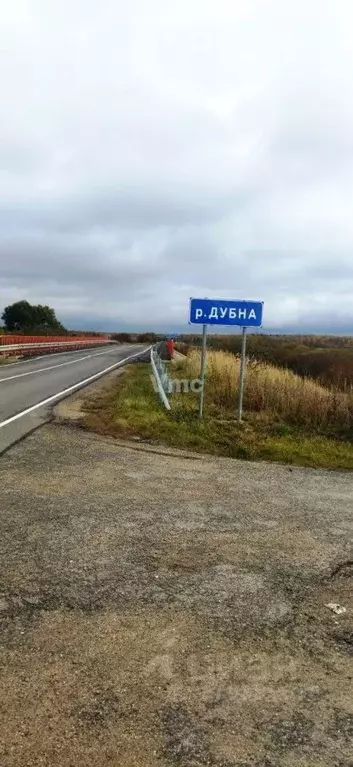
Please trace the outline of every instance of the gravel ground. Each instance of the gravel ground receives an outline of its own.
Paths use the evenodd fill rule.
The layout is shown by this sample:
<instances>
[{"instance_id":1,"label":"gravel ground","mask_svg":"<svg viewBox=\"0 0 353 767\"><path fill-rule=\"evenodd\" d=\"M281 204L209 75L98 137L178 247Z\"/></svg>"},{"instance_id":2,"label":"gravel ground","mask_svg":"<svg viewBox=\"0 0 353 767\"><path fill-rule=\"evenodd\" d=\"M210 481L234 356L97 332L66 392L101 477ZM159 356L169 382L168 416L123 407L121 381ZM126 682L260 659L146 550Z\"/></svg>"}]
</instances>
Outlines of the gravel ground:
<instances>
[{"instance_id":1,"label":"gravel ground","mask_svg":"<svg viewBox=\"0 0 353 767\"><path fill-rule=\"evenodd\" d=\"M353 475L188 455L160 448L113 442L55 422L38 430L3 456L0 463L1 512L0 519L0 767L78 767L115 765L131 767L353 767ZM348 611L337 616L326 605L339 602Z\"/></svg>"}]
</instances>

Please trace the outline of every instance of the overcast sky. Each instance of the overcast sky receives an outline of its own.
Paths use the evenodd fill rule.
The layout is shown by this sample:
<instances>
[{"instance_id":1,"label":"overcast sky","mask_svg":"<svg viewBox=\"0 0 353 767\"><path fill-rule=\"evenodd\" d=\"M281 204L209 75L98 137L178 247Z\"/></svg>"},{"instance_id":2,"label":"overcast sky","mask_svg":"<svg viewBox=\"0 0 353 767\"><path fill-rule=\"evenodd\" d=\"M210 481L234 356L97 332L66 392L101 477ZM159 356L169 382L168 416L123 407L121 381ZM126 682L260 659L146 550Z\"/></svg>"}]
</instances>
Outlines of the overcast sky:
<instances>
[{"instance_id":1,"label":"overcast sky","mask_svg":"<svg viewBox=\"0 0 353 767\"><path fill-rule=\"evenodd\" d=\"M3 0L0 12L0 308L18 299L51 304L62 321L72 327L179 329L187 320L189 295L265 300L265 328L296 328L353 332L353 5L349 0L80 0Z\"/></svg>"}]
</instances>

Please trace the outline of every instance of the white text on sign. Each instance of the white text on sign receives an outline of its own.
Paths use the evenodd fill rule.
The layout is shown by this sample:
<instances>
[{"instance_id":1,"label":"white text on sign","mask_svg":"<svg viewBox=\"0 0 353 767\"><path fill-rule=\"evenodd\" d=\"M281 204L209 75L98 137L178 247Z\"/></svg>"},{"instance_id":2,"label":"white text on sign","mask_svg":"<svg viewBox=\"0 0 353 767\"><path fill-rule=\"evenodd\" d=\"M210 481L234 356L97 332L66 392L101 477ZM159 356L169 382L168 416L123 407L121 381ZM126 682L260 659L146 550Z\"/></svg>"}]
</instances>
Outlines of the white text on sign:
<instances>
[{"instance_id":1,"label":"white text on sign","mask_svg":"<svg viewBox=\"0 0 353 767\"><path fill-rule=\"evenodd\" d=\"M226 320L228 318L231 320L237 319L246 321L247 320L256 319L256 312L252 307L248 312L246 308L239 308L215 307L211 307L211 310L207 318L203 317L203 310L200 308L196 309L195 314L196 319L203 318L205 321L215 319L217 320L222 319Z\"/></svg>"}]
</instances>

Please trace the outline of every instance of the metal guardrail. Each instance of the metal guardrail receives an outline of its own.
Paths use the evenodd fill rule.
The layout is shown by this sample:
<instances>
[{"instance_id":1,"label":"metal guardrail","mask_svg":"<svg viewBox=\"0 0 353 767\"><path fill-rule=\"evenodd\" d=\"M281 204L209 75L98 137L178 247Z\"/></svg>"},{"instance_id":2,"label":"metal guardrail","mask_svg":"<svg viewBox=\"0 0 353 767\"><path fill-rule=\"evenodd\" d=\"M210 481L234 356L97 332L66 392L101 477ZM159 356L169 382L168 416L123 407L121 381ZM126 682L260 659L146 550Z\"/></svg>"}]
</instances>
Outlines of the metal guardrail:
<instances>
[{"instance_id":1,"label":"metal guardrail","mask_svg":"<svg viewBox=\"0 0 353 767\"><path fill-rule=\"evenodd\" d=\"M104 339L105 340L92 340L86 341L82 340L70 341L62 341L40 342L29 343L7 344L0 344L0 351L5 353L9 351L24 350L28 349L28 350L63 347L78 346L94 346L105 345L111 343L116 343L116 342Z\"/></svg>"},{"instance_id":2,"label":"metal guardrail","mask_svg":"<svg viewBox=\"0 0 353 767\"><path fill-rule=\"evenodd\" d=\"M159 352L160 345L151 348L150 356L151 364L159 395L166 409L171 411L171 406L166 394L171 392L171 380L169 376L166 364L160 357Z\"/></svg>"}]
</instances>

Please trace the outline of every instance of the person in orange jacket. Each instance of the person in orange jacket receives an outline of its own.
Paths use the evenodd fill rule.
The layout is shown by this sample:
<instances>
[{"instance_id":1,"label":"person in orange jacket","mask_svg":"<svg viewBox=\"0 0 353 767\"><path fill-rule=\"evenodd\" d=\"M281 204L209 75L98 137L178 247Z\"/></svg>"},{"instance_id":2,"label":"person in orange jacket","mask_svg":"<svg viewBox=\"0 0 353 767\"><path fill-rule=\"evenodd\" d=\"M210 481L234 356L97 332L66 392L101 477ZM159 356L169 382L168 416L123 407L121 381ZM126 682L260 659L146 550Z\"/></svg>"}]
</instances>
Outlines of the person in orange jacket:
<instances>
[{"instance_id":1,"label":"person in orange jacket","mask_svg":"<svg viewBox=\"0 0 353 767\"><path fill-rule=\"evenodd\" d=\"M173 359L174 351L174 341L173 339L169 339L168 338L167 343L168 356L170 360Z\"/></svg>"}]
</instances>

